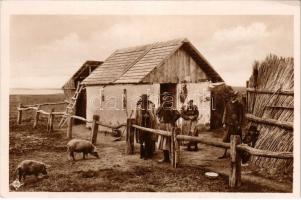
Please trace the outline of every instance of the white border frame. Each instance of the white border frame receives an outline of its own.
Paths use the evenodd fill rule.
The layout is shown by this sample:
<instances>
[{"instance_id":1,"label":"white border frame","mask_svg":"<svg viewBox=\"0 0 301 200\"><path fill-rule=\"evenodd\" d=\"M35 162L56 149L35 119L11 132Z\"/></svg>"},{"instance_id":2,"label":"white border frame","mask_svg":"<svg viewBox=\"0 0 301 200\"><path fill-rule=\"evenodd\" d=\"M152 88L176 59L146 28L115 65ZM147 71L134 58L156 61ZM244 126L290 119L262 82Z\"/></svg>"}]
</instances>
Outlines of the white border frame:
<instances>
[{"instance_id":1,"label":"white border frame","mask_svg":"<svg viewBox=\"0 0 301 200\"><path fill-rule=\"evenodd\" d=\"M1 2L1 97L1 113L0 117L1 137L1 157L1 195L8 197L75 197L113 197L125 198L126 197L154 197L173 198L177 197L194 198L210 197L221 198L240 198L244 197L261 198L279 198L296 197L300 196L300 103L300 6L294 6L281 3L281 1L177 1L128 1L126 2L118 1L21 1L5 1ZM18 14L43 15L47 14L60 15L157 15L294 15L294 39L295 77L295 99L294 104L295 108L294 119L294 134L294 182L293 193L284 194L280 193L128 193L122 192L118 193L104 193L100 192L86 193L75 193L69 192L63 193L51 192L9 192L8 179L8 168L9 120L8 116L9 110L9 41L9 21L10 15Z\"/></svg>"}]
</instances>

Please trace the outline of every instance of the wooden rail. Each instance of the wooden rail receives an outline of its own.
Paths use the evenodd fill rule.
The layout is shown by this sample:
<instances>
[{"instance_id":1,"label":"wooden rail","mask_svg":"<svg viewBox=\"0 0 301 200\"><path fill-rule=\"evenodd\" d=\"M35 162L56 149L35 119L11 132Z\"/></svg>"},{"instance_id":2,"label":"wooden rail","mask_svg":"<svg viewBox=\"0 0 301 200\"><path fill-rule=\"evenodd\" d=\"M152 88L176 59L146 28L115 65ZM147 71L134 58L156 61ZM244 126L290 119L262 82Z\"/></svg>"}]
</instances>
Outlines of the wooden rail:
<instances>
[{"instance_id":1,"label":"wooden rail","mask_svg":"<svg viewBox=\"0 0 301 200\"><path fill-rule=\"evenodd\" d=\"M230 144L228 143L226 143L210 139L208 139L197 137L190 136L184 135L177 135L177 139L180 140L194 142L196 142L212 146L223 148L230 148Z\"/></svg>"},{"instance_id":2,"label":"wooden rail","mask_svg":"<svg viewBox=\"0 0 301 200\"><path fill-rule=\"evenodd\" d=\"M94 144L98 143L97 142L97 138L98 128L100 126L108 127L106 128L118 129L126 125L125 123L123 124L112 126L114 125L108 125L99 121L99 116L97 115L93 115L93 119L94 120L90 121L82 117L74 115L68 115L68 119L67 119L68 124L67 131L67 138L71 139L72 137L72 128L74 119L77 119L86 123L92 123L91 133L90 137L90 141Z\"/></svg>"},{"instance_id":3,"label":"wooden rail","mask_svg":"<svg viewBox=\"0 0 301 200\"><path fill-rule=\"evenodd\" d=\"M171 132L161 130L157 129L155 129L147 128L136 125L133 124L132 127L137 128L137 129L145 131L159 135L167 136L169 137L171 136Z\"/></svg>"},{"instance_id":4,"label":"wooden rail","mask_svg":"<svg viewBox=\"0 0 301 200\"><path fill-rule=\"evenodd\" d=\"M293 159L293 152L275 152L253 148L245 144L241 144L237 146L237 149L241 151L244 151L254 156L258 156L271 158L286 159Z\"/></svg>"},{"instance_id":5,"label":"wooden rail","mask_svg":"<svg viewBox=\"0 0 301 200\"><path fill-rule=\"evenodd\" d=\"M251 93L255 93L268 94L276 94L285 95L289 95L293 96L294 95L294 91L289 90L283 91L273 91L261 89L249 88L247 88L246 91Z\"/></svg>"},{"instance_id":6,"label":"wooden rail","mask_svg":"<svg viewBox=\"0 0 301 200\"><path fill-rule=\"evenodd\" d=\"M125 128L126 124L127 123L125 123L118 125L112 126L114 125L108 125L102 122L98 121L97 124L104 127L114 129L118 129L124 126Z\"/></svg>"},{"instance_id":7,"label":"wooden rail","mask_svg":"<svg viewBox=\"0 0 301 200\"><path fill-rule=\"evenodd\" d=\"M279 127L288 129L293 130L293 123L291 122L281 122L277 120L273 119L261 118L251 114L246 114L245 117L250 120L252 121L266 124L279 126Z\"/></svg>"},{"instance_id":8,"label":"wooden rail","mask_svg":"<svg viewBox=\"0 0 301 200\"><path fill-rule=\"evenodd\" d=\"M85 118L78 116L73 115L71 116L73 119L77 119L84 122L91 123L94 121L89 121Z\"/></svg>"},{"instance_id":9,"label":"wooden rail","mask_svg":"<svg viewBox=\"0 0 301 200\"><path fill-rule=\"evenodd\" d=\"M229 186L233 188L241 186L241 160L242 152L244 151L254 156L258 156L271 158L284 159L293 159L293 152L274 152L266 150L262 150L253 148L245 144L241 144L241 140L240 136L236 135L231 135L230 139L230 143L227 143L215 140L202 138L198 137L183 135L177 135L174 127L172 132L154 129L142 127L137 125L133 124L133 121L129 119L127 125L127 130L129 130L128 135L133 135L134 130L131 130L131 127L151 133L168 137L171 137L171 163L174 168L177 166L177 162L178 140L201 143L204 144L221 148L225 148L230 149L230 169L229 182ZM128 147L133 149L133 145L131 140L127 140Z\"/></svg>"},{"instance_id":10,"label":"wooden rail","mask_svg":"<svg viewBox=\"0 0 301 200\"><path fill-rule=\"evenodd\" d=\"M294 110L294 107L284 106L278 106L269 105L265 106L268 108L279 109L285 109Z\"/></svg>"},{"instance_id":11,"label":"wooden rail","mask_svg":"<svg viewBox=\"0 0 301 200\"><path fill-rule=\"evenodd\" d=\"M64 115L64 112L55 112L53 107L49 112L41 109L42 106L49 105L56 105L67 104L68 102L66 101L64 102L45 103L30 105L25 105L19 104L19 106L17 108L18 113L17 120L17 124L21 124L22 122L22 115L24 111L32 110L35 111L34 116L33 128L36 128L39 120L40 114L43 114L48 116L47 126L47 130L49 133L53 132L53 127L54 117L57 115Z\"/></svg>"},{"instance_id":12,"label":"wooden rail","mask_svg":"<svg viewBox=\"0 0 301 200\"><path fill-rule=\"evenodd\" d=\"M58 102L46 103L35 104L31 105L24 105L24 107L35 107L39 106L54 105L58 105L69 104L69 101L64 100L66 101L62 102Z\"/></svg>"}]
</instances>

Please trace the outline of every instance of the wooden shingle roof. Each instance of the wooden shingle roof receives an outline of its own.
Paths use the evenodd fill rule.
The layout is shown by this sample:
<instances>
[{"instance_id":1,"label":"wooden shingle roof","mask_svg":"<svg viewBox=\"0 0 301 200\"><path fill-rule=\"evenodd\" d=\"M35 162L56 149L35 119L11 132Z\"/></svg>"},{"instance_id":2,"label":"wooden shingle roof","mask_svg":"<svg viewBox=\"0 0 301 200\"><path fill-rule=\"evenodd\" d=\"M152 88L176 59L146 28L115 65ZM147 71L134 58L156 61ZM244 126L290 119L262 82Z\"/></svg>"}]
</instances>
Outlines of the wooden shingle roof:
<instances>
[{"instance_id":1,"label":"wooden shingle roof","mask_svg":"<svg viewBox=\"0 0 301 200\"><path fill-rule=\"evenodd\" d=\"M223 80L205 59L190 42L186 39L178 39L165 42L159 42L147 45L130 48L120 49L116 51L109 57L105 60L103 64L93 71L82 83L86 85L118 84L119 83L138 83L155 68L160 66L175 52L181 47L183 46L187 51L196 61L200 66L204 66L202 69L213 82L219 82Z\"/></svg>"}]
</instances>

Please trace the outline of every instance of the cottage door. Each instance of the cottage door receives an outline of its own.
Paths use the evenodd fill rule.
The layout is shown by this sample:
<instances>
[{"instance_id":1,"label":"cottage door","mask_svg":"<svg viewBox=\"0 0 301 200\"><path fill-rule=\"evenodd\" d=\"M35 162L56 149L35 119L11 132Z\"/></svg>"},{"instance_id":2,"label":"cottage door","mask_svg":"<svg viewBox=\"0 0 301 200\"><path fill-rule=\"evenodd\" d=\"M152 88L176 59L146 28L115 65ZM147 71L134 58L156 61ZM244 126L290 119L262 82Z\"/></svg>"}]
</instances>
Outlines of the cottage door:
<instances>
[{"instance_id":1,"label":"cottage door","mask_svg":"<svg viewBox=\"0 0 301 200\"><path fill-rule=\"evenodd\" d=\"M177 84L169 83L165 83L167 84L160 84L160 104L162 103L162 99L163 95L161 95L165 92L167 92L172 96L173 104L173 108L176 109L177 101L177 93L176 95L177 91Z\"/></svg>"}]
</instances>

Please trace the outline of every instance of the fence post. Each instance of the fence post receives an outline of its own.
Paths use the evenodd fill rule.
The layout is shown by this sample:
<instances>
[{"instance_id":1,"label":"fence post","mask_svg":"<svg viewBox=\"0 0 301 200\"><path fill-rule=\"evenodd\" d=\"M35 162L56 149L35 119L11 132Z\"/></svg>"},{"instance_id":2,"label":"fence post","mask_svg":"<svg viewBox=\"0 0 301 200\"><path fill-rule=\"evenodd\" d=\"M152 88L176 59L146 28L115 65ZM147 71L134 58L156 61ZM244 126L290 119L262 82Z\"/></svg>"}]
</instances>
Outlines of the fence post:
<instances>
[{"instance_id":1,"label":"fence post","mask_svg":"<svg viewBox=\"0 0 301 200\"><path fill-rule=\"evenodd\" d=\"M126 153L130 155L134 154L134 130L132 126L133 123L134 125L135 119L131 119L129 118L127 119L126 132L127 130L126 135L126 142L127 144Z\"/></svg>"},{"instance_id":2,"label":"fence post","mask_svg":"<svg viewBox=\"0 0 301 200\"><path fill-rule=\"evenodd\" d=\"M175 128L172 128L170 140L171 144L171 153L170 151L171 157L171 164L173 168L176 168L176 162L175 147L175 140L174 142L175 136L174 138L175 132Z\"/></svg>"},{"instance_id":3,"label":"fence post","mask_svg":"<svg viewBox=\"0 0 301 200\"><path fill-rule=\"evenodd\" d=\"M50 117L49 122L50 123L49 126L50 126L49 129L49 133L53 132L53 128L54 118L54 114L51 113L53 113L55 109L53 108L52 108L50 113Z\"/></svg>"},{"instance_id":4,"label":"fence post","mask_svg":"<svg viewBox=\"0 0 301 200\"><path fill-rule=\"evenodd\" d=\"M18 111L17 120L17 124L21 124L22 120L22 110L19 110L24 106L22 106L21 102L18 107Z\"/></svg>"},{"instance_id":5,"label":"fence post","mask_svg":"<svg viewBox=\"0 0 301 200\"><path fill-rule=\"evenodd\" d=\"M39 114L40 105L38 105L37 108L35 115L34 120L33 128L36 128L38 122L39 116L40 112Z\"/></svg>"},{"instance_id":6,"label":"fence post","mask_svg":"<svg viewBox=\"0 0 301 200\"><path fill-rule=\"evenodd\" d=\"M246 91L246 112L247 114L249 110L248 109L248 99L249 101L248 95L248 91L247 89ZM249 81L246 81L246 87L248 90L249 87Z\"/></svg>"},{"instance_id":7,"label":"fence post","mask_svg":"<svg viewBox=\"0 0 301 200\"><path fill-rule=\"evenodd\" d=\"M68 121L67 125L68 123L67 132L67 137L68 139L72 139L72 133L73 119L70 114L68 117Z\"/></svg>"},{"instance_id":8,"label":"fence post","mask_svg":"<svg viewBox=\"0 0 301 200\"><path fill-rule=\"evenodd\" d=\"M229 186L232 188L239 187L241 184L241 156L239 152L236 147L237 147L237 145L241 143L241 139L239 135L231 135L230 140L230 148L231 164L229 179Z\"/></svg>"},{"instance_id":9,"label":"fence post","mask_svg":"<svg viewBox=\"0 0 301 200\"><path fill-rule=\"evenodd\" d=\"M53 128L53 116L52 112L54 111L54 108L52 108L48 116L47 129L48 133L51 133Z\"/></svg>"},{"instance_id":10,"label":"fence post","mask_svg":"<svg viewBox=\"0 0 301 200\"><path fill-rule=\"evenodd\" d=\"M91 133L91 143L95 145L96 145L97 140L98 126L97 122L99 121L99 116L97 115L93 115L93 119Z\"/></svg>"},{"instance_id":11,"label":"fence post","mask_svg":"<svg viewBox=\"0 0 301 200\"><path fill-rule=\"evenodd\" d=\"M175 169L177 167L177 163L180 162L180 149L177 138L177 134L178 136L181 131L181 129L179 128L175 128L174 135L174 147L175 151L174 149L175 159L174 167Z\"/></svg>"}]
</instances>

